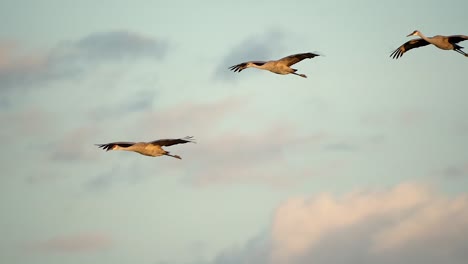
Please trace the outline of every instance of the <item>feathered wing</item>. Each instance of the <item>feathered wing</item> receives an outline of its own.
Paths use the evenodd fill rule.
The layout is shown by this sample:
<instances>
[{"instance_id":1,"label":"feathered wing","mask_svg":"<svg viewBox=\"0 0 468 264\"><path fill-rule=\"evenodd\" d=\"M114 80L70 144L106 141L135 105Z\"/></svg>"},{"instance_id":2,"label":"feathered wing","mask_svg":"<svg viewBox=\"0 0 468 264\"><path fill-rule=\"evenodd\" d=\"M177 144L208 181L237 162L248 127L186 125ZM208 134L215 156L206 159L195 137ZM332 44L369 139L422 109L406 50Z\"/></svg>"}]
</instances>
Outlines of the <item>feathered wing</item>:
<instances>
[{"instance_id":1,"label":"feathered wing","mask_svg":"<svg viewBox=\"0 0 468 264\"><path fill-rule=\"evenodd\" d=\"M170 146L178 144L184 144L190 142L195 143L195 142L192 136L187 136L187 137L176 139L164 139L156 140L148 143L155 145L164 146Z\"/></svg>"},{"instance_id":2,"label":"feathered wing","mask_svg":"<svg viewBox=\"0 0 468 264\"><path fill-rule=\"evenodd\" d=\"M107 151L112 150L115 146L124 147L129 147L135 144L135 142L111 142L113 143L101 144L94 144L97 146L102 149Z\"/></svg>"},{"instance_id":3,"label":"feathered wing","mask_svg":"<svg viewBox=\"0 0 468 264\"><path fill-rule=\"evenodd\" d=\"M451 35L453 36L448 36L448 41L453 44L458 43L463 41L468 40L468 36L464 35Z\"/></svg>"},{"instance_id":4,"label":"feathered wing","mask_svg":"<svg viewBox=\"0 0 468 264\"><path fill-rule=\"evenodd\" d=\"M403 56L404 53L414 48L416 48L428 45L430 43L425 40L421 38L419 39L413 39L405 43L398 48L390 54L390 57L394 58L392 59L397 59Z\"/></svg>"},{"instance_id":5,"label":"feathered wing","mask_svg":"<svg viewBox=\"0 0 468 264\"><path fill-rule=\"evenodd\" d=\"M277 60L280 61L284 62L287 66L290 66L299 62L307 58L313 58L320 55L312 53L308 52L310 53L303 53L291 55L280 59L281 60Z\"/></svg>"},{"instance_id":6,"label":"feathered wing","mask_svg":"<svg viewBox=\"0 0 468 264\"><path fill-rule=\"evenodd\" d=\"M260 66L266 63L264 62L266 61L247 61L249 62L245 62L229 67L229 69L235 72L240 72L245 69L249 67L250 66L246 66L250 63L256 64L256 65Z\"/></svg>"}]
</instances>

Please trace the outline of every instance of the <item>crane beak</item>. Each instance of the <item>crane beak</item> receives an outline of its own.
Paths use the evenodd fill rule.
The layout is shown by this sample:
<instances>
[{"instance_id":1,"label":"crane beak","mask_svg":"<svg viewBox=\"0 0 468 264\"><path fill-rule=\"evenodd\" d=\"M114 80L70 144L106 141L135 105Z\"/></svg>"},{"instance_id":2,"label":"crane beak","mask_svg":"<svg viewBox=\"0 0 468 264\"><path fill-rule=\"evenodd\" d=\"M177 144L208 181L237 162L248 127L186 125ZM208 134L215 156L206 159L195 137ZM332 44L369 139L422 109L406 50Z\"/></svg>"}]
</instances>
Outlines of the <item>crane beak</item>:
<instances>
[{"instance_id":1,"label":"crane beak","mask_svg":"<svg viewBox=\"0 0 468 264\"><path fill-rule=\"evenodd\" d=\"M407 36L407 37L416 35L417 31L414 31L408 35Z\"/></svg>"}]
</instances>

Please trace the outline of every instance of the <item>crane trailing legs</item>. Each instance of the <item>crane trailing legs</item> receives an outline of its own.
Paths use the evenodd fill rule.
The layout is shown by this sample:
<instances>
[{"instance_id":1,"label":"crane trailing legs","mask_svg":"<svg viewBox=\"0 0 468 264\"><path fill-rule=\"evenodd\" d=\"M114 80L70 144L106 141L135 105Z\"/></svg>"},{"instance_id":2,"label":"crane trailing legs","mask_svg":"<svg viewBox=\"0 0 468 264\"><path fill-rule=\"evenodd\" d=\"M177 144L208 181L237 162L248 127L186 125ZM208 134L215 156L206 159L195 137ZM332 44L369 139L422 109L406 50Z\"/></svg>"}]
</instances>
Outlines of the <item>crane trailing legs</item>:
<instances>
[{"instance_id":1,"label":"crane trailing legs","mask_svg":"<svg viewBox=\"0 0 468 264\"><path fill-rule=\"evenodd\" d=\"M301 54L296 54L285 57L278 60L264 61L249 61L245 62L229 67L229 69L235 72L240 72L245 69L251 67L264 70L267 70L274 73L284 75L289 74L293 74L307 79L307 75L303 74L296 73L297 69L290 68L290 66L299 62L307 58L308 59L313 58L320 55L312 53L299 53Z\"/></svg>"},{"instance_id":2,"label":"crane trailing legs","mask_svg":"<svg viewBox=\"0 0 468 264\"><path fill-rule=\"evenodd\" d=\"M131 151L147 156L156 157L166 155L174 158L181 159L181 157L177 155L173 155L161 147L166 146L170 146L178 144L184 144L190 142L194 144L193 137L183 137L185 138L173 139L161 139L149 142L115 142L103 144L95 144L99 147L107 151L112 150L118 150Z\"/></svg>"},{"instance_id":3,"label":"crane trailing legs","mask_svg":"<svg viewBox=\"0 0 468 264\"><path fill-rule=\"evenodd\" d=\"M406 37L413 36L419 36L419 39L413 39L405 43L399 47L391 53L390 57L397 59L402 56L406 52L414 48L422 47L431 44L442 50L453 50L467 57L468 57L468 54L461 50L464 48L460 46L457 43L468 40L468 36L464 35L459 35L445 36L437 35L433 37L427 37L417 30L415 30L410 34Z\"/></svg>"}]
</instances>

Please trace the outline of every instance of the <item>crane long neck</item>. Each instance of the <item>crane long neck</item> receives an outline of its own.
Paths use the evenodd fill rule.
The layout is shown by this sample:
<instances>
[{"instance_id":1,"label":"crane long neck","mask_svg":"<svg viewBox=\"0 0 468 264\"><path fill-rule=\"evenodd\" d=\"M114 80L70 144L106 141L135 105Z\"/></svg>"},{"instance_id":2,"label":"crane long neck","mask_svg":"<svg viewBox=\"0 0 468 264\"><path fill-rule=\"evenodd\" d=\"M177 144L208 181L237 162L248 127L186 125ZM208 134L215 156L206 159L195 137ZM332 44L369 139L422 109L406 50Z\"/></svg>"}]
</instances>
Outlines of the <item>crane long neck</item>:
<instances>
[{"instance_id":1,"label":"crane long neck","mask_svg":"<svg viewBox=\"0 0 468 264\"><path fill-rule=\"evenodd\" d=\"M420 37L430 43L432 43L430 39L423 34L424 33L419 32L418 35Z\"/></svg>"}]
</instances>

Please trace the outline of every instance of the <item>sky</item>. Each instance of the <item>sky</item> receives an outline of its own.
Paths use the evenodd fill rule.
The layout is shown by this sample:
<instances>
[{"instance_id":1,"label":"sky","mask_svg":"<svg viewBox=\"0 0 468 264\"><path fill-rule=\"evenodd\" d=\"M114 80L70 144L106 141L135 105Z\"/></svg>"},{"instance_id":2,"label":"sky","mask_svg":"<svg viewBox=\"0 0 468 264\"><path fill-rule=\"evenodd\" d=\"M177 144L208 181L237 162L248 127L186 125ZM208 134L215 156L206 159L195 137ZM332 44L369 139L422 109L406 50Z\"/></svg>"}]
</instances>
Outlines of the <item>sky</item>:
<instances>
[{"instance_id":1,"label":"sky","mask_svg":"<svg viewBox=\"0 0 468 264\"><path fill-rule=\"evenodd\" d=\"M468 120L467 57L430 46L412 50L396 61L389 54L409 39L405 36L417 29L427 36L468 34L467 0L324 1L133 1L5 0L0 2L0 134L4 141L0 150L0 262L16 264L140 263L145 264L217 264L434 263L463 264L468 257ZM93 144L117 141L147 141L194 136L196 144L177 145L166 148L183 160L166 157L152 158L129 152L103 151ZM250 69L235 74L227 67L249 60L270 60L301 52L315 52L321 55L293 66L308 79ZM459 44L468 48L468 41Z\"/></svg>"}]
</instances>

